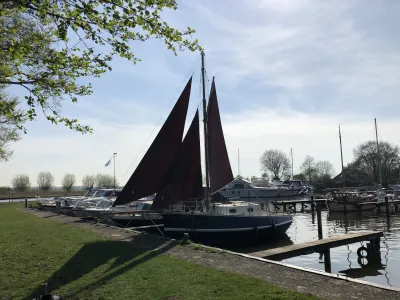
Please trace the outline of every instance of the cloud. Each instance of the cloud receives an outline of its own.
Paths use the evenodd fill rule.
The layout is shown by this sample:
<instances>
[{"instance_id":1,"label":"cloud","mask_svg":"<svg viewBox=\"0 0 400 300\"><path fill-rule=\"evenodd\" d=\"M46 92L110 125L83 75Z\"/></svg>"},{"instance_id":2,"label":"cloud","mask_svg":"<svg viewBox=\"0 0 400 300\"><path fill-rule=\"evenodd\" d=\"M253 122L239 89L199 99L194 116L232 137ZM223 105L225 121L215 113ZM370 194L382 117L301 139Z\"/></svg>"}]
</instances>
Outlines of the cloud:
<instances>
[{"instance_id":1,"label":"cloud","mask_svg":"<svg viewBox=\"0 0 400 300\"><path fill-rule=\"evenodd\" d=\"M202 36L211 47L209 58L211 65L215 65L221 82L226 88L243 90L252 86L263 87L263 92L273 97L280 97L293 108L301 93L302 101L312 106L318 101L324 101L329 109L339 111L344 107L354 109L362 103L369 102L360 112L372 111L383 104L375 99L385 100L384 105L387 110L395 101L400 90L398 84L400 77L400 58L399 47L394 47L391 37L386 37L380 32L372 32L371 23L384 23L390 7L383 11L378 20L372 20L365 7L370 9L376 6L373 1L311 1L247 0L240 10L232 5L232 13L216 9L208 2L190 2L190 6L201 14L207 16L208 24L206 33ZM392 8L400 13L398 5Z\"/></svg>"}]
</instances>

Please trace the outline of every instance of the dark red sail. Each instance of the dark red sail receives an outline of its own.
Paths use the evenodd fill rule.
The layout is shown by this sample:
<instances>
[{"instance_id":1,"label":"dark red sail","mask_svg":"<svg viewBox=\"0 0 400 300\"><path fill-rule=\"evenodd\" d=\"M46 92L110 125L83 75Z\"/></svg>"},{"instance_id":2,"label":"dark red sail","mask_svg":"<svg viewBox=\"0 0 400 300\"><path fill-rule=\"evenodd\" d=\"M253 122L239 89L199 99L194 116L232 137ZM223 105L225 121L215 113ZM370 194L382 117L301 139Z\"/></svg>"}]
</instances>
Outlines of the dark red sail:
<instances>
[{"instance_id":1,"label":"dark red sail","mask_svg":"<svg viewBox=\"0 0 400 300\"><path fill-rule=\"evenodd\" d=\"M157 194L153 202L152 209L160 209L167 208L171 205L180 202L186 202L191 199L201 197L203 193L202 188L201 160L200 145L199 122L198 111L195 115L180 148L178 154L165 179L163 187Z\"/></svg>"},{"instance_id":2,"label":"dark red sail","mask_svg":"<svg viewBox=\"0 0 400 300\"><path fill-rule=\"evenodd\" d=\"M190 95L192 78L190 78L182 93L176 103L158 134L130 178L124 187L119 196L114 203L113 206L125 204L155 193L159 191L163 184L166 175L176 157L182 141L183 134Z\"/></svg>"},{"instance_id":3,"label":"dark red sail","mask_svg":"<svg viewBox=\"0 0 400 300\"><path fill-rule=\"evenodd\" d=\"M232 181L233 179L233 175L227 151L222 127L219 110L214 79L213 78L210 94L207 112L208 138L209 171L211 193L213 193Z\"/></svg>"}]
</instances>

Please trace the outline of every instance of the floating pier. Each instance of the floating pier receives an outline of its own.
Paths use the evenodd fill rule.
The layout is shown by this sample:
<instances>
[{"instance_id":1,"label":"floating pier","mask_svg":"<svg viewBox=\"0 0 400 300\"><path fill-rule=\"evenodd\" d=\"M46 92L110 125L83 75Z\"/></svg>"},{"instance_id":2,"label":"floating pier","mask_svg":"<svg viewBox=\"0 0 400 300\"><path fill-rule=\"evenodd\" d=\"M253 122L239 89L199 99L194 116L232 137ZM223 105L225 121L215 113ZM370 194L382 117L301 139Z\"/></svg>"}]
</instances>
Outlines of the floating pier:
<instances>
[{"instance_id":1,"label":"floating pier","mask_svg":"<svg viewBox=\"0 0 400 300\"><path fill-rule=\"evenodd\" d=\"M336 236L293 245L276 248L272 249L249 253L249 255L259 257L266 258L274 260L279 260L293 257L301 255L305 255L317 252L321 253L325 252L331 248L342 246L349 244L365 241L370 241L379 249L380 238L383 236L383 232L369 231L365 231L363 232L350 233L344 235Z\"/></svg>"},{"instance_id":2,"label":"floating pier","mask_svg":"<svg viewBox=\"0 0 400 300\"><path fill-rule=\"evenodd\" d=\"M271 201L272 205L277 209L280 209L279 206L283 206L283 211L286 211L287 208L290 208L296 210L296 206L297 204L301 204L301 211L302 209L303 211L306 206L307 205L311 205L311 209L314 210L314 209L317 204L325 206L326 204L327 199L314 199L313 196L309 199L288 200L277 200Z\"/></svg>"}]
</instances>

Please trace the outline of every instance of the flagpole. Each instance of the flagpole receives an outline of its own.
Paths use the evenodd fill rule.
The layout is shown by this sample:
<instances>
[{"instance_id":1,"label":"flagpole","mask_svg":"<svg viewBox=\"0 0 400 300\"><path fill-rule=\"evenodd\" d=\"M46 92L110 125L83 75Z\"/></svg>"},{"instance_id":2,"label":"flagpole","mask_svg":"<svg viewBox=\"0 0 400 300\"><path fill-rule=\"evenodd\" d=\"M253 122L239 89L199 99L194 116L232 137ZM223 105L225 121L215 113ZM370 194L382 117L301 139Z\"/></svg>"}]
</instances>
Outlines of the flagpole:
<instances>
[{"instance_id":1,"label":"flagpole","mask_svg":"<svg viewBox=\"0 0 400 300\"><path fill-rule=\"evenodd\" d=\"M117 153L113 153L114 165L114 194L116 189L116 184L115 171L116 165L115 160Z\"/></svg>"}]
</instances>

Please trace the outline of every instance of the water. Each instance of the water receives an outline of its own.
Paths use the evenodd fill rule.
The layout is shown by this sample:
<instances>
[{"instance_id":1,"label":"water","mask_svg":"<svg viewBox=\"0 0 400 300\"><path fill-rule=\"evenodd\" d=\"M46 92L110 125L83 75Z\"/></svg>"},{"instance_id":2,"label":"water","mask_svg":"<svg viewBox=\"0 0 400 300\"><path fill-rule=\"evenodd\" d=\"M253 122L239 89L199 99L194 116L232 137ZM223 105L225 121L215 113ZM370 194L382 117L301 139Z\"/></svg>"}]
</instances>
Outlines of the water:
<instances>
[{"instance_id":1,"label":"water","mask_svg":"<svg viewBox=\"0 0 400 300\"><path fill-rule=\"evenodd\" d=\"M361 246L361 242L331 249L331 272L346 276L380 284L388 285L393 287L400 288L400 212L393 212L388 216L384 213L369 212L355 213L347 213L347 216L342 213L331 213L327 211L322 211L321 215L323 228L323 238L353 232L371 230L383 231L385 236L381 239L380 260L378 256L377 261L369 261L366 259L359 259L357 255L357 249ZM268 248L283 246L305 242L318 239L318 232L316 214L313 217L311 212L297 212L293 214L293 222L287 233L287 238L277 243L262 247L247 249L241 249L241 252L250 252ZM317 253L300 256L283 260L282 262L298 266L322 270L325 270L323 258ZM363 242L364 246L366 246L366 242Z\"/></svg>"}]
</instances>

